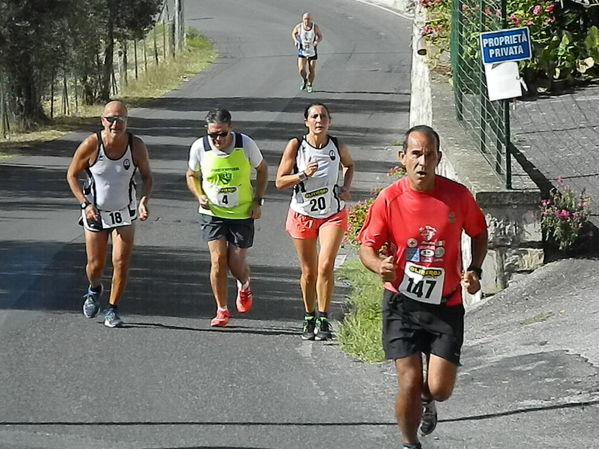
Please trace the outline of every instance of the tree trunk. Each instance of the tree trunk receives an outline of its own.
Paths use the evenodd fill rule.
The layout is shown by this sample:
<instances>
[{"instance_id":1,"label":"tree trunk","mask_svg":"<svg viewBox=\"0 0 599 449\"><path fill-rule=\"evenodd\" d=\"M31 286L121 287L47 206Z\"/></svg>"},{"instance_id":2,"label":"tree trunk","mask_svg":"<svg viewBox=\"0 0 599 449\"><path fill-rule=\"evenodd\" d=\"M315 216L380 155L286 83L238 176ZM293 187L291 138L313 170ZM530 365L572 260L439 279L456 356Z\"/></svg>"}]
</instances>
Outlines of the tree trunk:
<instances>
[{"instance_id":1,"label":"tree trunk","mask_svg":"<svg viewBox=\"0 0 599 449\"><path fill-rule=\"evenodd\" d=\"M107 36L104 51L104 61L102 69L102 76L100 94L99 99L104 102L108 102L110 98L111 85L113 70L113 66L114 62L113 58L114 48L114 22L111 10L109 10L109 17L107 25Z\"/></svg>"},{"instance_id":2,"label":"tree trunk","mask_svg":"<svg viewBox=\"0 0 599 449\"><path fill-rule=\"evenodd\" d=\"M43 110L38 85L36 64L32 59L31 55L22 54L17 64L5 67L8 84L8 90L12 95L9 96L9 107L14 115L17 128L24 131L34 130L37 124L46 123L48 119Z\"/></svg>"},{"instance_id":3,"label":"tree trunk","mask_svg":"<svg viewBox=\"0 0 599 449\"><path fill-rule=\"evenodd\" d=\"M182 0L175 0L175 12L174 16L175 28L175 48L177 52L181 51L184 48L185 44L184 21L183 2Z\"/></svg>"}]
</instances>

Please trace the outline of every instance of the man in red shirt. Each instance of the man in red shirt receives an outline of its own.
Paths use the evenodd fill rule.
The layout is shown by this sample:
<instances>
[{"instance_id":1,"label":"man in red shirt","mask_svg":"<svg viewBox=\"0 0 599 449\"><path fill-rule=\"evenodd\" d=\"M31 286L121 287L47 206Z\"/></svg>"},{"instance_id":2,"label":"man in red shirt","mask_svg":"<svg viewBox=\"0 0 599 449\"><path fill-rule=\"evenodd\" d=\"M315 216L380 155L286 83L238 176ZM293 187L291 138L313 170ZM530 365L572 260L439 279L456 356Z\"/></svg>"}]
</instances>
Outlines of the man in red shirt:
<instances>
[{"instance_id":1,"label":"man in red shirt","mask_svg":"<svg viewBox=\"0 0 599 449\"><path fill-rule=\"evenodd\" d=\"M429 435L437 424L435 401L444 401L450 397L455 383L463 338L464 308L462 304L462 287L472 295L480 289L481 265L486 255L488 234L484 216L472 195L465 186L436 174L435 170L441 158L438 134L429 126L419 125L408 130L399 159L406 169L407 175L381 192L372 205L359 236L361 261L367 268L380 276L385 283L383 307L383 345L386 357L395 361L400 388L396 400L396 416L402 435L405 449L421 448L417 434ZM471 237L471 264L466 270L462 270L461 249L462 230ZM379 250L385 246L385 256L379 255ZM426 354L426 366L424 370L422 354Z\"/></svg>"}]
</instances>

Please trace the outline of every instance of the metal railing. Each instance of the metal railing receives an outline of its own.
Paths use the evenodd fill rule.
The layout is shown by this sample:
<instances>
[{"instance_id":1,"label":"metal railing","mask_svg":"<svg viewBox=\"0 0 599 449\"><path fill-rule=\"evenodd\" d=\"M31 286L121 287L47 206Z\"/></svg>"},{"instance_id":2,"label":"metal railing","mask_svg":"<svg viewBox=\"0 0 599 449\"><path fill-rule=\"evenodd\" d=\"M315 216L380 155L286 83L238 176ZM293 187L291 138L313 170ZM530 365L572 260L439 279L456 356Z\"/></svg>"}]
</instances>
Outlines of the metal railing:
<instances>
[{"instance_id":1,"label":"metal railing","mask_svg":"<svg viewBox=\"0 0 599 449\"><path fill-rule=\"evenodd\" d=\"M489 101L484 67L480 55L479 33L506 28L506 0L452 0L451 60L456 114L458 120L477 143L481 153L493 168L498 177L509 190L512 186L511 180L510 133L509 110L507 100Z\"/></svg>"}]
</instances>

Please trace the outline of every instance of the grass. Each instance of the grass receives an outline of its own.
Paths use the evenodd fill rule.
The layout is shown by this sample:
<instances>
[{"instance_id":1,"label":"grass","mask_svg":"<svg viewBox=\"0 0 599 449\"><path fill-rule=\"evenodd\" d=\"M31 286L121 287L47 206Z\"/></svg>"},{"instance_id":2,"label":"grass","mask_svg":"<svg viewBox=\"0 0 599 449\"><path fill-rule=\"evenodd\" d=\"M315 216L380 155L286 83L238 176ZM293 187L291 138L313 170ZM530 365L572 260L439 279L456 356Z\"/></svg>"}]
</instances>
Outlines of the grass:
<instances>
[{"instance_id":1,"label":"grass","mask_svg":"<svg viewBox=\"0 0 599 449\"><path fill-rule=\"evenodd\" d=\"M186 40L187 46L183 51L177 54L175 59L170 58L158 65L152 65L147 72L141 71L136 79L132 79L115 98L122 100L130 108L138 107L150 100L158 98L181 85L208 65L215 59L216 54L208 40L191 31L188 35ZM19 150L56 139L72 131L89 127L98 122L104 105L79 105L76 115L55 117L49 124L41 126L37 131L23 133L11 132L9 139L0 140L0 161L19 154Z\"/></svg>"},{"instance_id":2,"label":"grass","mask_svg":"<svg viewBox=\"0 0 599 449\"><path fill-rule=\"evenodd\" d=\"M357 257L350 260L339 269L337 273L340 278L348 280L351 285L352 291L348 300L348 310L337 334L341 350L365 362L373 363L385 361L381 340L382 306L383 286L379 277L365 268Z\"/></svg>"}]
</instances>

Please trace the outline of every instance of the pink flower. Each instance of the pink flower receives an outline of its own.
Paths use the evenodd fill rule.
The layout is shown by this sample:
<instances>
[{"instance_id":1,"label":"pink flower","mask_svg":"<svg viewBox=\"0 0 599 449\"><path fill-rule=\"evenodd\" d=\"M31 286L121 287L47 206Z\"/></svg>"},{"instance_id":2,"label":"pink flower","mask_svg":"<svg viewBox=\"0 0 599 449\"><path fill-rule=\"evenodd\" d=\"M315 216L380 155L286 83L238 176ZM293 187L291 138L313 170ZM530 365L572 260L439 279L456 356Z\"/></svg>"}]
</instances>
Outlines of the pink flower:
<instances>
[{"instance_id":1,"label":"pink flower","mask_svg":"<svg viewBox=\"0 0 599 449\"><path fill-rule=\"evenodd\" d=\"M564 181L562 177L558 177L556 180L556 181L558 184L562 184Z\"/></svg>"},{"instance_id":2,"label":"pink flower","mask_svg":"<svg viewBox=\"0 0 599 449\"><path fill-rule=\"evenodd\" d=\"M533 15L537 15L542 11L542 7L539 5L537 5L533 8L532 13Z\"/></svg>"},{"instance_id":3,"label":"pink flower","mask_svg":"<svg viewBox=\"0 0 599 449\"><path fill-rule=\"evenodd\" d=\"M581 208L585 208L587 205L587 203L583 201L582 201L577 204L577 207Z\"/></svg>"},{"instance_id":4,"label":"pink flower","mask_svg":"<svg viewBox=\"0 0 599 449\"><path fill-rule=\"evenodd\" d=\"M548 16L545 20L545 23L549 23L553 21L553 19L549 17Z\"/></svg>"},{"instance_id":5,"label":"pink flower","mask_svg":"<svg viewBox=\"0 0 599 449\"><path fill-rule=\"evenodd\" d=\"M468 5L464 4L461 5L461 10L464 11L465 11L469 8Z\"/></svg>"},{"instance_id":6,"label":"pink flower","mask_svg":"<svg viewBox=\"0 0 599 449\"><path fill-rule=\"evenodd\" d=\"M545 9L546 12L552 12L554 10L555 6L555 4L549 4L551 5L547 5Z\"/></svg>"},{"instance_id":7,"label":"pink flower","mask_svg":"<svg viewBox=\"0 0 599 449\"><path fill-rule=\"evenodd\" d=\"M484 13L489 16L492 16L493 14L493 13L490 8L485 8Z\"/></svg>"},{"instance_id":8,"label":"pink flower","mask_svg":"<svg viewBox=\"0 0 599 449\"><path fill-rule=\"evenodd\" d=\"M562 218L569 218L570 216L570 212L566 210L563 210L559 211L559 217Z\"/></svg>"}]
</instances>

